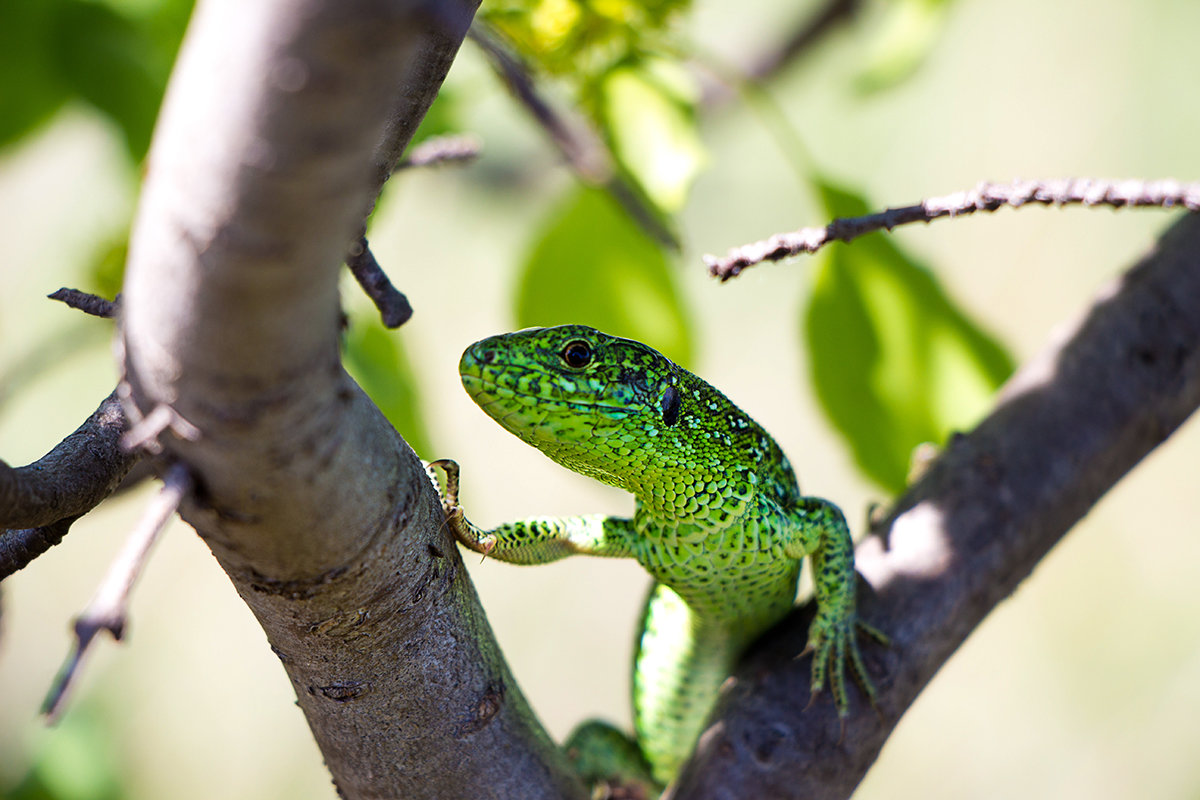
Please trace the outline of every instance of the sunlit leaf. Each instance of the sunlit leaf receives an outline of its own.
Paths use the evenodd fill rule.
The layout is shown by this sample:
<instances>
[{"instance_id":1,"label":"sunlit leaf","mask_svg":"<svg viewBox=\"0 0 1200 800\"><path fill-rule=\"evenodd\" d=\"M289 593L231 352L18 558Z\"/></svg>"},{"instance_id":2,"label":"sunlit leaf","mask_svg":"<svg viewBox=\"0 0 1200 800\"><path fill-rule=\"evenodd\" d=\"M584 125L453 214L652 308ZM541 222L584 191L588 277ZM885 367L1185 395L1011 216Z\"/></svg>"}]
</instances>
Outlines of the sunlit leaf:
<instances>
[{"instance_id":1,"label":"sunlit leaf","mask_svg":"<svg viewBox=\"0 0 1200 800\"><path fill-rule=\"evenodd\" d=\"M657 60L614 70L603 79L600 89L602 118L617 160L637 182L650 200L666 213L678 212L686 201L689 189L705 162L706 154L698 134L694 109L697 93L690 77L678 65Z\"/></svg>"},{"instance_id":2,"label":"sunlit leaf","mask_svg":"<svg viewBox=\"0 0 1200 800\"><path fill-rule=\"evenodd\" d=\"M868 93L892 87L910 77L926 59L945 28L952 0L892 0L878 33L868 48L865 64L856 77L855 86L861 92Z\"/></svg>"},{"instance_id":3,"label":"sunlit leaf","mask_svg":"<svg viewBox=\"0 0 1200 800\"><path fill-rule=\"evenodd\" d=\"M858 463L867 475L895 493L904 488L913 449L924 442L943 443L951 432L969 427L988 409L992 393L1014 368L1011 358L1000 344L973 321L950 298L929 270L902 251L887 234L871 234L848 245L836 244L826 248L818 266L804 324L814 387L823 408L848 442ZM825 182L819 186L829 217L857 216L868 212L866 203L858 196Z\"/></svg>"},{"instance_id":4,"label":"sunlit leaf","mask_svg":"<svg viewBox=\"0 0 1200 800\"><path fill-rule=\"evenodd\" d=\"M344 362L348 371L371 398L419 456L432 459L433 450L420 407L418 385L400 340L398 333L386 330L375 315L364 315L353 320L344 336Z\"/></svg>"},{"instance_id":5,"label":"sunlit leaf","mask_svg":"<svg viewBox=\"0 0 1200 800\"><path fill-rule=\"evenodd\" d=\"M682 364L690 363L692 350L691 335L682 303L664 253L604 192L580 187L567 196L538 234L520 271L515 306L518 325L525 327L577 323L590 325L606 332L642 341Z\"/></svg>"},{"instance_id":6,"label":"sunlit leaf","mask_svg":"<svg viewBox=\"0 0 1200 800\"><path fill-rule=\"evenodd\" d=\"M689 0L493 0L481 6L479 18L498 31L526 59L542 70L587 84L636 53L655 51L671 20L688 5Z\"/></svg>"}]
</instances>

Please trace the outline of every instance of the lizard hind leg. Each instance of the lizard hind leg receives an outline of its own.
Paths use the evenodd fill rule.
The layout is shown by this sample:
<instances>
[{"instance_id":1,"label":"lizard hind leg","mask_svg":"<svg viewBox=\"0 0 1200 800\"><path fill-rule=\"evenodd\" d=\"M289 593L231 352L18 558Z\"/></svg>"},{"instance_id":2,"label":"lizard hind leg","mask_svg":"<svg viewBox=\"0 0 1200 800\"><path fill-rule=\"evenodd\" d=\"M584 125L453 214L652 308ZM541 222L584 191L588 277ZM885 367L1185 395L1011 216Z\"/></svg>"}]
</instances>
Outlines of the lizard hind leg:
<instances>
[{"instance_id":1,"label":"lizard hind leg","mask_svg":"<svg viewBox=\"0 0 1200 800\"><path fill-rule=\"evenodd\" d=\"M705 619L686 604L675 591L657 582L652 588L644 613L641 637L638 644L633 685L635 724L639 743L656 779L664 784L672 781L693 750L722 685L729 674L746 641L746 635L732 631L724 624Z\"/></svg>"},{"instance_id":2,"label":"lizard hind leg","mask_svg":"<svg viewBox=\"0 0 1200 800\"><path fill-rule=\"evenodd\" d=\"M660 795L663 786L655 781L637 743L630 737L614 727L599 720L588 720L578 726L564 743L563 748L574 769L588 788L593 798L600 797L609 800L652 800Z\"/></svg>"}]
</instances>

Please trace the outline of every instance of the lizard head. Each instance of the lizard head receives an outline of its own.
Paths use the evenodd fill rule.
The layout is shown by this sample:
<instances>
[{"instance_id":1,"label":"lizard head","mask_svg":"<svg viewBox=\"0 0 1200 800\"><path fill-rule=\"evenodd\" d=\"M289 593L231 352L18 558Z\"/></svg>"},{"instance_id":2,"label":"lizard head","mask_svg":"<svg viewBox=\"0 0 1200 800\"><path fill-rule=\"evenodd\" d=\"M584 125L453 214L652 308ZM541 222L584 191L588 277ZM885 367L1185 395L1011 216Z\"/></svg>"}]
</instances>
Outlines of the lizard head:
<instances>
[{"instance_id":1,"label":"lizard head","mask_svg":"<svg viewBox=\"0 0 1200 800\"><path fill-rule=\"evenodd\" d=\"M529 329L490 337L468 347L458 365L463 385L472 399L504 428L568 468L632 491L631 479L640 469L649 469L681 421L684 384L693 376L648 346L577 324L557 327Z\"/></svg>"}]
</instances>

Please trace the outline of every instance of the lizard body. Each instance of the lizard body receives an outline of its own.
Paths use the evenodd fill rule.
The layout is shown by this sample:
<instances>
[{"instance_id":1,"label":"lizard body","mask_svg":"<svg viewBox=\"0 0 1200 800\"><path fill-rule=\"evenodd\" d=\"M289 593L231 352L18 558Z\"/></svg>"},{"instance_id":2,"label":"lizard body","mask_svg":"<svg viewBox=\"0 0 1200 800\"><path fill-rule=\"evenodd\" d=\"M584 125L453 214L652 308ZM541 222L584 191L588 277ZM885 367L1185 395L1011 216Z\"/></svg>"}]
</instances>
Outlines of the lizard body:
<instances>
[{"instance_id":1,"label":"lizard body","mask_svg":"<svg viewBox=\"0 0 1200 800\"><path fill-rule=\"evenodd\" d=\"M460 360L461 381L473 400L502 426L565 467L635 494L635 511L631 518L596 516L526 520L484 530L465 520L457 506L457 480L447 507L456 537L467 547L511 563L546 563L575 553L634 558L654 577L636 655L633 690L637 743L657 783L669 783L695 744L721 684L748 643L792 609L803 556L811 556L818 611L809 633L814 694L829 686L841 716L846 715L845 668L848 663L871 700L874 694L856 644L855 581L852 541L842 513L829 501L802 496L790 464L774 440L721 392L644 344L574 325L501 334L471 345Z\"/></svg>"}]
</instances>

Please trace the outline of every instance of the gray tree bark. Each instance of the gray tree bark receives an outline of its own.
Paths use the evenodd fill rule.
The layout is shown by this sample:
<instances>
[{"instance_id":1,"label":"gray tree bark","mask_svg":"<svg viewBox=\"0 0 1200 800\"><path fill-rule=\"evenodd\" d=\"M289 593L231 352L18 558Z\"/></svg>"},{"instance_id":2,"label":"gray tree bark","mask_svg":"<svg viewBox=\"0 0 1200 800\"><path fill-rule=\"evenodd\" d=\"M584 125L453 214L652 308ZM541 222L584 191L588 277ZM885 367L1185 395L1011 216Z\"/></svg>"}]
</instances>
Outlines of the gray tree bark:
<instances>
[{"instance_id":1,"label":"gray tree bark","mask_svg":"<svg viewBox=\"0 0 1200 800\"><path fill-rule=\"evenodd\" d=\"M180 513L203 537L258 620L287 672L340 793L349 798L582 797L583 791L534 717L501 657L453 543L444 531L437 496L415 455L345 372L339 358L338 272L385 175L432 100L475 12L471 2L402 0L210 0L199 5L176 67L157 129L131 244L120 338L133 422L165 404L200 433L193 442L167 432L160 438L168 456L188 464L199 488Z\"/></svg>"}]
</instances>

